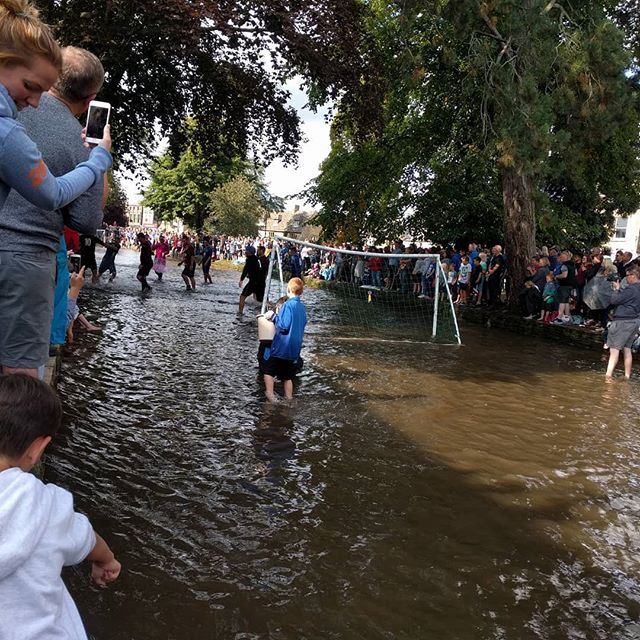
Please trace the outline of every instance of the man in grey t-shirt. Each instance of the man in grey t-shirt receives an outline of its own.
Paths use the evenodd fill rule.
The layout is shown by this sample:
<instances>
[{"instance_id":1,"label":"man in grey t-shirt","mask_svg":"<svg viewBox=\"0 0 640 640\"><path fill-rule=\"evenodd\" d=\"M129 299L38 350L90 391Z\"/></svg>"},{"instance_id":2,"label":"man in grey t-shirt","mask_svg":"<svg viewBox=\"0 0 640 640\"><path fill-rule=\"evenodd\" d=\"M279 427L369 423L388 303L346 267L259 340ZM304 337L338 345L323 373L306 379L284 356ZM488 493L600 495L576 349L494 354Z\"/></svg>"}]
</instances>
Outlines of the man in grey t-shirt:
<instances>
[{"instance_id":1,"label":"man in grey t-shirt","mask_svg":"<svg viewBox=\"0 0 640 640\"><path fill-rule=\"evenodd\" d=\"M88 191L62 210L46 211L34 206L12 191L0 213L0 365L4 373L24 372L36 376L38 367L45 364L48 356L56 273L56 254L59 250L61 234L65 225L79 232L93 234L102 222L104 184L98 183ZM77 118L88 110L89 102L95 98L103 83L104 70L97 57L83 49L68 47L63 50L63 68L57 82L48 93L43 94L38 109L27 109L20 112L19 120L41 151L45 162L55 176L63 175L88 158L89 150L84 146L81 136L82 126Z\"/></svg>"}]
</instances>

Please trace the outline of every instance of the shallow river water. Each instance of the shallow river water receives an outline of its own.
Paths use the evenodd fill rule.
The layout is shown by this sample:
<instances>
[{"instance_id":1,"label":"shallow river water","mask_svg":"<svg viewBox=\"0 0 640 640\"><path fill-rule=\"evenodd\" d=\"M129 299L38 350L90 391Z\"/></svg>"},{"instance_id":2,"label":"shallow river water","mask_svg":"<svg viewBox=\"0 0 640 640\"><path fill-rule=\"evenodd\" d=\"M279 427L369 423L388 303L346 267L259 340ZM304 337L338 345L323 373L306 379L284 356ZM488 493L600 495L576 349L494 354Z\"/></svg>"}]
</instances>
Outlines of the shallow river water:
<instances>
[{"instance_id":1,"label":"shallow river water","mask_svg":"<svg viewBox=\"0 0 640 640\"><path fill-rule=\"evenodd\" d=\"M101 334L80 333L64 359L59 388L65 407L65 426L48 458L47 479L71 489L78 505L112 546L123 565L122 577L105 591L90 586L86 565L65 574L89 633L94 640L407 639L640 639L640 403L638 383L605 382L600 354L463 325L463 347L343 338L326 324L334 303L327 292L305 291L309 322L303 371L293 405L267 405L256 372L256 329L252 307L242 320L236 317L239 273L215 270L213 285L186 294L175 267L144 297L134 277L138 254L121 251L117 281L87 288L80 303L91 319L105 325Z\"/></svg>"}]
</instances>

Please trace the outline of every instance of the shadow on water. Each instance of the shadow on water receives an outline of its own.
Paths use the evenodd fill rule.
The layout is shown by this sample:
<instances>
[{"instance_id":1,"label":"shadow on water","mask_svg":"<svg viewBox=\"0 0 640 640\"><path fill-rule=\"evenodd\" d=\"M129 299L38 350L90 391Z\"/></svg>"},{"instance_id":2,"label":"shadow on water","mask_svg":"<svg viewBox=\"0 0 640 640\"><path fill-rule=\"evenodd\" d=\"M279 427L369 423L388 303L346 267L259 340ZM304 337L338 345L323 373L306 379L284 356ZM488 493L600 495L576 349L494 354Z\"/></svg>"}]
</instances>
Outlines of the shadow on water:
<instances>
[{"instance_id":1,"label":"shadow on water","mask_svg":"<svg viewBox=\"0 0 640 640\"><path fill-rule=\"evenodd\" d=\"M189 297L166 288L141 301L127 281L116 289L93 292L86 309L105 322L104 336L83 335L64 365L60 387L67 421L51 457L48 478L72 489L78 505L115 548L125 570L120 581L107 591L87 587L86 567L69 572L69 584L94 639L335 639L639 638L640 590L638 582L638 417L637 384L603 384L592 355L555 345L525 345L515 337L468 330L465 347L332 340L323 327L331 302L305 293L312 322L305 354L306 367L292 404L266 405L255 371L255 325L230 313L237 294L237 274L219 274L211 290Z\"/></svg>"}]
</instances>

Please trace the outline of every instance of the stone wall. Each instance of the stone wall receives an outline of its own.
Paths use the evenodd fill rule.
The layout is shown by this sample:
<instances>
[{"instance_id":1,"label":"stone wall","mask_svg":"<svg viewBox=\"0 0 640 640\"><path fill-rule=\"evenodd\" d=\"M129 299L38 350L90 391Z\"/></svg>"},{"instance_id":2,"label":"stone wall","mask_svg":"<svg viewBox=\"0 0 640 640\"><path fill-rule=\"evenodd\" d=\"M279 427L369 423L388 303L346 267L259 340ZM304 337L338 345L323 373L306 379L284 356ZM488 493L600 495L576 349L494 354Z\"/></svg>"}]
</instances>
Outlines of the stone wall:
<instances>
[{"instance_id":1,"label":"stone wall","mask_svg":"<svg viewBox=\"0 0 640 640\"><path fill-rule=\"evenodd\" d=\"M536 321L528 320L508 311L500 310L489 310L485 308L465 307L459 311L459 316L466 322L478 324L491 329L497 328L532 337L558 341L567 344L602 351L603 345L602 334L576 325L565 326L540 323Z\"/></svg>"}]
</instances>

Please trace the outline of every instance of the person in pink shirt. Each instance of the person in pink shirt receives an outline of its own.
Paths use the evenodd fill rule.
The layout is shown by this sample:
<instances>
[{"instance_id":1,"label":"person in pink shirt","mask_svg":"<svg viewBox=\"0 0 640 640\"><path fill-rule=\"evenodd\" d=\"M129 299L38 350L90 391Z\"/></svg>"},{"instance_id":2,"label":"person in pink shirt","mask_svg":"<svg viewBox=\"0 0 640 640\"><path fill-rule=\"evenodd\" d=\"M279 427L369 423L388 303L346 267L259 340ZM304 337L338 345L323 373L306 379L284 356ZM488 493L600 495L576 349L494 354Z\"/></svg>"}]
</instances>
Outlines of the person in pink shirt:
<instances>
[{"instance_id":1,"label":"person in pink shirt","mask_svg":"<svg viewBox=\"0 0 640 640\"><path fill-rule=\"evenodd\" d=\"M154 243L152 248L154 252L154 260L153 269L157 276L158 280L162 280L162 276L166 270L166 257L170 252L170 248L168 243L162 234L159 238L158 242Z\"/></svg>"}]
</instances>

